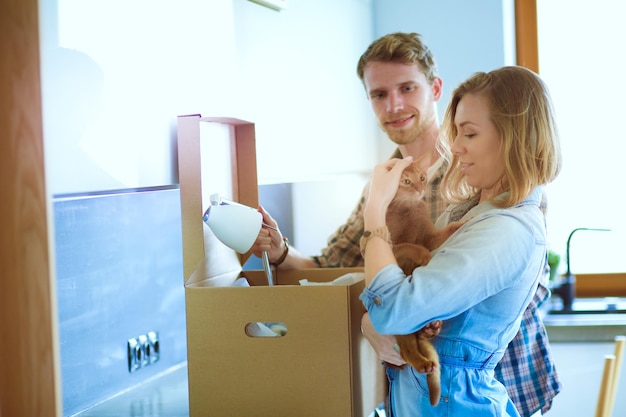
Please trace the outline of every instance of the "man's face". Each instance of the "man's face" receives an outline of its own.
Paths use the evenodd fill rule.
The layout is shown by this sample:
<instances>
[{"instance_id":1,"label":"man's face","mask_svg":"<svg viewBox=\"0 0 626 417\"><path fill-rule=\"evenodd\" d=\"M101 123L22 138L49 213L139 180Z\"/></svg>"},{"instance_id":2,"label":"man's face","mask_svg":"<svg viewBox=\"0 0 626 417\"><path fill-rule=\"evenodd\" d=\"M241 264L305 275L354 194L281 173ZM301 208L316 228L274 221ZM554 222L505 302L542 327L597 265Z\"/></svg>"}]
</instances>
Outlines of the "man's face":
<instances>
[{"instance_id":1,"label":"man's face","mask_svg":"<svg viewBox=\"0 0 626 417\"><path fill-rule=\"evenodd\" d=\"M427 127L437 122L436 109L435 103L440 99L442 83L439 77L431 85L417 64L405 65L407 64L374 61L365 66L363 79L367 94L379 125L392 141L399 145L411 143L424 132Z\"/></svg>"}]
</instances>

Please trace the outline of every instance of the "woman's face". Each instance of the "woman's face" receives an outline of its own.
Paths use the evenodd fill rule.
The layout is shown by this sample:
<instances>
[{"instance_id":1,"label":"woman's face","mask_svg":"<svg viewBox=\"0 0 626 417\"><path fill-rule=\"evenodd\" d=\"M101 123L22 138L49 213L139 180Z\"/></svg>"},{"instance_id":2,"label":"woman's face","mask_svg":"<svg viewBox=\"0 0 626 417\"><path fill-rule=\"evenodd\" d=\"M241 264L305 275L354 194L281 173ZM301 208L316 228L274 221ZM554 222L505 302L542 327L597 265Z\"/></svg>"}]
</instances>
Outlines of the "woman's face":
<instances>
[{"instance_id":1,"label":"woman's face","mask_svg":"<svg viewBox=\"0 0 626 417\"><path fill-rule=\"evenodd\" d=\"M502 145L502 139L491 120L489 111L488 100L480 94L465 94L458 103L454 122L458 133L451 147L452 152L457 156L460 168L469 185L481 189L481 201L492 198L504 191L503 183L505 167Z\"/></svg>"}]
</instances>

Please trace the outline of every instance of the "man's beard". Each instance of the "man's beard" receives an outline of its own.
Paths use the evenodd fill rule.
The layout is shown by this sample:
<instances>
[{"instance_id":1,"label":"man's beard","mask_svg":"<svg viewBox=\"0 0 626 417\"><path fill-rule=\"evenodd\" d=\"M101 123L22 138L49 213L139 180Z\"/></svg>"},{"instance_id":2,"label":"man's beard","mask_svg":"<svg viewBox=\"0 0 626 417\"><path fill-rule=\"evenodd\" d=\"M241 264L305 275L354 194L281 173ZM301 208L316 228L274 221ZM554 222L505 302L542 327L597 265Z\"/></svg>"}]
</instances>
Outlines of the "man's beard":
<instances>
[{"instance_id":1,"label":"man's beard","mask_svg":"<svg viewBox=\"0 0 626 417\"><path fill-rule=\"evenodd\" d=\"M408 129L404 129L400 130L396 129L383 129L391 141L398 145L403 145L411 143L422 133L424 129L419 125L413 125Z\"/></svg>"},{"instance_id":2,"label":"man's beard","mask_svg":"<svg viewBox=\"0 0 626 417\"><path fill-rule=\"evenodd\" d=\"M425 131L435 120L434 113L427 115L421 115L418 113L413 113L414 118L413 122L409 128L398 129L388 128L385 124L379 123L382 130L386 133L390 140L399 145L411 144L417 138L422 135ZM419 117L424 116L426 117Z\"/></svg>"}]
</instances>

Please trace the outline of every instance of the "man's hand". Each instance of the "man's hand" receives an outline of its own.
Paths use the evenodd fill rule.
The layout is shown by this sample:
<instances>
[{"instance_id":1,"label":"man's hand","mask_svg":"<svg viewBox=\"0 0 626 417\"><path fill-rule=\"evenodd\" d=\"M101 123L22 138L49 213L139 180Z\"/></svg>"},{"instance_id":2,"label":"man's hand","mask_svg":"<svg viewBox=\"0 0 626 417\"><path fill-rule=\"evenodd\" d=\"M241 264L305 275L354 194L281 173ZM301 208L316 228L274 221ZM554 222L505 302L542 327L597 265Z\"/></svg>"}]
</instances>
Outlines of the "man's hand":
<instances>
[{"instance_id":1,"label":"man's hand","mask_svg":"<svg viewBox=\"0 0 626 417\"><path fill-rule=\"evenodd\" d=\"M399 367L406 365L406 363L399 353L395 336L378 334L374 329L369 317L369 313L363 314L361 325L362 333L376 352L380 360L392 365Z\"/></svg>"},{"instance_id":2,"label":"man's hand","mask_svg":"<svg viewBox=\"0 0 626 417\"><path fill-rule=\"evenodd\" d=\"M278 224L262 206L259 206L258 210L262 215L262 219L263 223L272 227L276 230L265 227L261 227L259 234L251 249L252 253L256 256L260 258L262 257L262 252L267 251L270 262L274 261L280 258L285 249L282 235L278 228Z\"/></svg>"}]
</instances>

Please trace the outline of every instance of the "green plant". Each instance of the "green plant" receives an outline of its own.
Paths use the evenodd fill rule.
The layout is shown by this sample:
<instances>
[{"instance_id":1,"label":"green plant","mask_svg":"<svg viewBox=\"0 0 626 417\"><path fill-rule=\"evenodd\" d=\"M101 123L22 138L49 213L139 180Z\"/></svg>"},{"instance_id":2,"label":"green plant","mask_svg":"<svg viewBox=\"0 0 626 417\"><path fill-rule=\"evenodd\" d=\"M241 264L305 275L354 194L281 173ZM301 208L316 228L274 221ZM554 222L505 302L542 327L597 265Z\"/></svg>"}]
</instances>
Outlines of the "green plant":
<instances>
[{"instance_id":1,"label":"green plant","mask_svg":"<svg viewBox=\"0 0 626 417\"><path fill-rule=\"evenodd\" d=\"M560 263L561 257L560 255L555 252L551 250L549 250L548 255L548 263L550 270L550 275L549 277L551 281L553 281L556 275L557 270Z\"/></svg>"}]
</instances>

